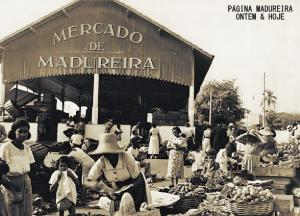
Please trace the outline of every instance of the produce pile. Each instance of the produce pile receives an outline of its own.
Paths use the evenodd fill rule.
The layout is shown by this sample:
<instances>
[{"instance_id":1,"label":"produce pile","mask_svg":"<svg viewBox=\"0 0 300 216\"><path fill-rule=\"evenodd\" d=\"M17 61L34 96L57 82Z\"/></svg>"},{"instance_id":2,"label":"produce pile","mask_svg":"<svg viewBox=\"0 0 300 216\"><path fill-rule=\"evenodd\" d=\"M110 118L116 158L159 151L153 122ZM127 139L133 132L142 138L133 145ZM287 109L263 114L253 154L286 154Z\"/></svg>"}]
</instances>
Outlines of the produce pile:
<instances>
[{"instance_id":1,"label":"produce pile","mask_svg":"<svg viewBox=\"0 0 300 216\"><path fill-rule=\"evenodd\" d=\"M220 193L212 193L207 195L207 199L199 205L198 209L192 214L189 215L193 216L191 215L198 216L230 216L231 214L227 206L227 200L220 196ZM185 214L188 215L190 214Z\"/></svg>"},{"instance_id":2,"label":"produce pile","mask_svg":"<svg viewBox=\"0 0 300 216\"><path fill-rule=\"evenodd\" d=\"M297 156L291 155L285 155L281 157L278 157L278 155L270 155L268 156L264 156L264 158L268 157L270 160L270 162L268 163L263 163L259 166L264 167L277 167L294 168L298 168L300 164L300 159L298 155Z\"/></svg>"},{"instance_id":3,"label":"produce pile","mask_svg":"<svg viewBox=\"0 0 300 216\"><path fill-rule=\"evenodd\" d=\"M204 197L206 192L205 187L201 186L197 186L192 184L188 182L184 182L186 183L179 184L169 190L168 193L175 195L178 195L182 197L196 197L194 196L200 197Z\"/></svg>"},{"instance_id":4,"label":"produce pile","mask_svg":"<svg viewBox=\"0 0 300 216\"><path fill-rule=\"evenodd\" d=\"M256 187L252 185L242 186L236 186L233 184L227 184L227 186L232 189L227 193L227 197L228 197L230 202L244 203L249 204L253 204L273 199L273 195L269 189L264 189L262 186Z\"/></svg>"},{"instance_id":5,"label":"produce pile","mask_svg":"<svg viewBox=\"0 0 300 216\"><path fill-rule=\"evenodd\" d=\"M279 154L284 155L297 155L299 152L298 148L295 144L291 143L281 143L283 144L279 144L278 143L277 148L279 152Z\"/></svg>"}]
</instances>

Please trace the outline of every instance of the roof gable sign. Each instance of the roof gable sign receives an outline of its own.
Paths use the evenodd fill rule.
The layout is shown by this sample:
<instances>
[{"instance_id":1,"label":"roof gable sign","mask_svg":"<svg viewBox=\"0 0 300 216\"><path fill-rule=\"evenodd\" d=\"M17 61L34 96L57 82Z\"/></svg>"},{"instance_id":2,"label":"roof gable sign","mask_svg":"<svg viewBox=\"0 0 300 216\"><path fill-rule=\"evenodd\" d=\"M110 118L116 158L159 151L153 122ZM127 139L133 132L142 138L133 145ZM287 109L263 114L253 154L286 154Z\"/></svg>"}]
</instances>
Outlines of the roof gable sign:
<instances>
[{"instance_id":1,"label":"roof gable sign","mask_svg":"<svg viewBox=\"0 0 300 216\"><path fill-rule=\"evenodd\" d=\"M193 53L195 49L188 44L173 35L167 36L162 36L157 25L152 23L139 14L128 12L129 8L116 1L108 0L96 0L86 1L77 1L61 10L39 21L31 26L0 42L3 49L3 60L4 81L10 82L41 77L78 74L94 74L92 73L143 77L164 80L184 85L193 85L194 61Z\"/></svg>"}]
</instances>

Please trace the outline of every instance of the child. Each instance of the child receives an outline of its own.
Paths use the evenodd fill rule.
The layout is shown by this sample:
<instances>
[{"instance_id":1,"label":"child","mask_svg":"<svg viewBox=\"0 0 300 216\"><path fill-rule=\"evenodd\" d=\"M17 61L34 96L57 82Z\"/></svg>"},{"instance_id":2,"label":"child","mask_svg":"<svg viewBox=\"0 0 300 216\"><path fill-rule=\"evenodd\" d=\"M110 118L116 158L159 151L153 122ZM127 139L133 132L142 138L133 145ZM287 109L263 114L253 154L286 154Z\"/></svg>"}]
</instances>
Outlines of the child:
<instances>
[{"instance_id":1,"label":"child","mask_svg":"<svg viewBox=\"0 0 300 216\"><path fill-rule=\"evenodd\" d=\"M81 180L82 186L82 194L81 201L84 202L85 191L85 187L87 182L86 180L88 175L91 168L95 162L91 157L82 150L80 145L78 145L75 143L70 144L67 142L65 143L64 143L61 149L67 154L70 159L75 161L76 162L81 165L82 169L82 176Z\"/></svg>"},{"instance_id":2,"label":"child","mask_svg":"<svg viewBox=\"0 0 300 216\"><path fill-rule=\"evenodd\" d=\"M192 172L194 173L198 172L197 171L201 173L202 172L205 161L206 156L206 152L204 150L200 150L200 148L196 148L195 151L193 151L189 152L188 157L192 162L193 160L192 167Z\"/></svg>"},{"instance_id":3,"label":"child","mask_svg":"<svg viewBox=\"0 0 300 216\"><path fill-rule=\"evenodd\" d=\"M206 153L207 155L204 166L203 165L202 175L203 175L209 179L209 180L213 180L216 170L218 170L218 164L215 162L216 152L213 148Z\"/></svg>"},{"instance_id":4,"label":"child","mask_svg":"<svg viewBox=\"0 0 300 216\"><path fill-rule=\"evenodd\" d=\"M62 156L58 161L59 165L59 170L56 170L52 175L49 181L50 187L50 191L56 191L56 201L57 207L59 211L59 216L63 216L65 210L68 210L70 215L76 214L76 207L75 209L77 198L77 194L76 187L79 183L77 179L77 175L74 172L74 171L69 168L70 163L70 159L66 156Z\"/></svg>"}]
</instances>

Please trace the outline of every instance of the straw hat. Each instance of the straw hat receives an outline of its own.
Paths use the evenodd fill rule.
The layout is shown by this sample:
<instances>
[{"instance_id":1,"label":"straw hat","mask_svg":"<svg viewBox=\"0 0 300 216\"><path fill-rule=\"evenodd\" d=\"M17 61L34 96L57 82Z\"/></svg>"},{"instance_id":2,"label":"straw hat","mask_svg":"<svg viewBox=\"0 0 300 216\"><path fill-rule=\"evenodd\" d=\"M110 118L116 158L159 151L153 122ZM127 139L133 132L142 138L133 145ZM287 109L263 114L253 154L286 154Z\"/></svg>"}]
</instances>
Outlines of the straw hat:
<instances>
[{"instance_id":1,"label":"straw hat","mask_svg":"<svg viewBox=\"0 0 300 216\"><path fill-rule=\"evenodd\" d=\"M251 142L253 143L260 142L260 140L256 134L250 131L247 132L241 135L236 138L236 141L240 142L244 144L247 142Z\"/></svg>"},{"instance_id":2,"label":"straw hat","mask_svg":"<svg viewBox=\"0 0 300 216\"><path fill-rule=\"evenodd\" d=\"M103 133L105 134L101 134L99 140L99 144L96 150L90 153L91 154L93 155L107 153L119 153L124 151L123 148L121 148L117 142L117 138L115 134L109 133Z\"/></svg>"},{"instance_id":3,"label":"straw hat","mask_svg":"<svg viewBox=\"0 0 300 216\"><path fill-rule=\"evenodd\" d=\"M264 128L260 130L259 129L259 134L263 136L275 136L276 135L274 131L270 128L268 127L266 127Z\"/></svg>"}]
</instances>

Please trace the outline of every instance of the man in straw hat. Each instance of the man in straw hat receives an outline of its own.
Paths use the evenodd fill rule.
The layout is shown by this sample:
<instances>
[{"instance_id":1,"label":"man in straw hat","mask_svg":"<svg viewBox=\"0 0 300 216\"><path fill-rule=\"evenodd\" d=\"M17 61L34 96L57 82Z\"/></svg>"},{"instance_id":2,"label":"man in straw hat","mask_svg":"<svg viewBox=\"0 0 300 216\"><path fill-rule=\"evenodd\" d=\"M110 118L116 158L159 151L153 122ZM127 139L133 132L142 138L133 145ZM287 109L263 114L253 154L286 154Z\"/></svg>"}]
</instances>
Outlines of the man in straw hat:
<instances>
[{"instance_id":1,"label":"man in straw hat","mask_svg":"<svg viewBox=\"0 0 300 216\"><path fill-rule=\"evenodd\" d=\"M259 166L260 162L260 153L263 147L260 140L257 135L253 132L251 131L249 131L241 135L236 138L237 141L242 143L245 145L244 156L242 160L242 169L245 170L246 170L251 173L253 169L254 168Z\"/></svg>"},{"instance_id":2,"label":"man in straw hat","mask_svg":"<svg viewBox=\"0 0 300 216\"><path fill-rule=\"evenodd\" d=\"M108 187L104 187L106 192L112 201L110 211L111 215L117 215L117 211L123 215L122 212L132 212L129 214L133 214L140 209L140 206L145 202L149 205L151 205L151 198L149 188L135 161L134 157L122 149L117 142L116 134L107 133L100 135L98 148L90 154L102 154L103 156L98 159L92 167L87 178L91 181L97 182L100 179L105 180ZM134 204L134 208L129 208ZM101 183L97 185L101 187Z\"/></svg>"}]
</instances>

